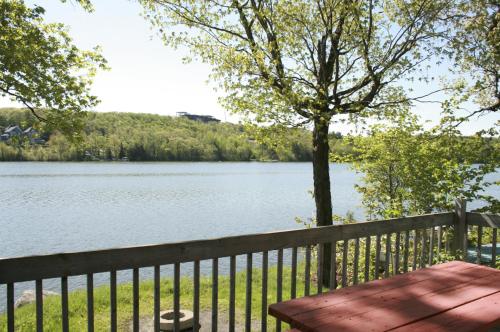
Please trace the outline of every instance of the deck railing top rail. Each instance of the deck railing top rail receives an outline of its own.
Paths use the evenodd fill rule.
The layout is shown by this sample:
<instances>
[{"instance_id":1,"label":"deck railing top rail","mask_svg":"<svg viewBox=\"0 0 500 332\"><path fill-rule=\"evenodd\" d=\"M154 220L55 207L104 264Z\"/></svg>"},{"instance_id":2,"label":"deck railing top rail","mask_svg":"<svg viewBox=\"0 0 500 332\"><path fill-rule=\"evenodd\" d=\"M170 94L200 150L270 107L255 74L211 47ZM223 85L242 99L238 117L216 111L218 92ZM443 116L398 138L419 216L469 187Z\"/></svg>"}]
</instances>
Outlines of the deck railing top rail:
<instances>
[{"instance_id":1,"label":"deck railing top rail","mask_svg":"<svg viewBox=\"0 0 500 332\"><path fill-rule=\"evenodd\" d=\"M500 215L496 214L486 214L482 213L468 212L467 215L467 225L477 226L481 226L495 228L500 228Z\"/></svg>"},{"instance_id":2,"label":"deck railing top rail","mask_svg":"<svg viewBox=\"0 0 500 332\"><path fill-rule=\"evenodd\" d=\"M454 219L454 213L439 213L416 216L343 225L326 226L307 229L293 230L201 240L143 246L57 254L0 259L0 284L35 280L113 271L204 260L250 253L306 246L358 238L447 225L453 225ZM500 225L500 215L490 215L472 214L473 223L487 226L491 224Z\"/></svg>"}]
</instances>

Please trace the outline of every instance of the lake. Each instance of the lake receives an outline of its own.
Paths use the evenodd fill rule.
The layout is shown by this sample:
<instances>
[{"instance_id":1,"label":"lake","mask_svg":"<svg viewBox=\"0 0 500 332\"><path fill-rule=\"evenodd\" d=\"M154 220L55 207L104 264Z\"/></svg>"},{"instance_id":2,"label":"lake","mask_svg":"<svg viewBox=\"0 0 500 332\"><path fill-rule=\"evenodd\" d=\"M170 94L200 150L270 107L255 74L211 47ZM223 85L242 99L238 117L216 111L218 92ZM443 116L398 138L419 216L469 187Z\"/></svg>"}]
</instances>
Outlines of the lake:
<instances>
[{"instance_id":1,"label":"lake","mask_svg":"<svg viewBox=\"0 0 500 332\"><path fill-rule=\"evenodd\" d=\"M2 248L0 257L16 256L128 246L217 237L229 235L263 232L303 227L295 222L295 217L307 219L314 215L314 201L309 191L313 189L311 163L252 163L0 163L0 219ZM359 195L352 186L360 179L346 164L332 164L331 169L333 188L334 212L343 215L349 210L354 211L357 217L362 218Z\"/></svg>"},{"instance_id":2,"label":"lake","mask_svg":"<svg viewBox=\"0 0 500 332\"><path fill-rule=\"evenodd\" d=\"M290 229L304 227L295 221L296 216L306 220L314 216L314 202L310 192L312 188L312 165L308 163L173 163L82 163L2 162L0 168L0 257L20 256L152 244ZM353 187L361 178L346 164L331 164L332 188L334 213L343 215L352 210L356 218L363 219L360 196ZM83 277L70 278L70 289L84 286ZM46 288L59 291L59 281L45 281ZM23 289L34 288L33 283L16 285L16 297ZM107 275L96 275L95 284L107 283ZM130 280L130 271L119 274L119 281ZM0 289L0 311L4 308L4 293L3 285ZM221 259L221 274L226 270L226 261ZM150 277L151 271L144 269L141 276ZM170 274L169 266L162 270L162 275ZM185 266L182 273L190 273L190 266ZM494 193L497 198L500 194L497 186ZM208 272L210 265L205 266L202 271ZM259 257L254 262L258 266Z\"/></svg>"}]
</instances>

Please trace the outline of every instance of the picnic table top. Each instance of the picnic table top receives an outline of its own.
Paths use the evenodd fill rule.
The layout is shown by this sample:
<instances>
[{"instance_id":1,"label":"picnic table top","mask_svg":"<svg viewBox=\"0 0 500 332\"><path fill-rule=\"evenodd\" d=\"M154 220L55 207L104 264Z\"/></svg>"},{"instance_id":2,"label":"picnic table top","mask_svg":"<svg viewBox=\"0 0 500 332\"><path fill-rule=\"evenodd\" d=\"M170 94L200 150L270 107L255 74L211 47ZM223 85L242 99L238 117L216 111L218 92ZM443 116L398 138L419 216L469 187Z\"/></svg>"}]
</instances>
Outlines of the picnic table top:
<instances>
[{"instance_id":1,"label":"picnic table top","mask_svg":"<svg viewBox=\"0 0 500 332\"><path fill-rule=\"evenodd\" d=\"M500 323L500 271L492 268L460 261L454 261L383 279L377 280L316 295L291 300L270 305L268 313L302 331L402 331L486 331Z\"/></svg>"}]
</instances>

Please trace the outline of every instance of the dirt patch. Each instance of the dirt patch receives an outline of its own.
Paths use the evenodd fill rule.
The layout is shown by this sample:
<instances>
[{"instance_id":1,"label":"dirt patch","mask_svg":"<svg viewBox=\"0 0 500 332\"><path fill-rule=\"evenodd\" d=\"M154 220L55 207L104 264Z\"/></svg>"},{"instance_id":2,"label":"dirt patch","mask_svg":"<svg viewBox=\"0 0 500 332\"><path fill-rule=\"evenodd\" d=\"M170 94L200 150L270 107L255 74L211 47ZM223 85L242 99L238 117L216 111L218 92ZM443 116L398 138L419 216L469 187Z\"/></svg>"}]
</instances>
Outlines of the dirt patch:
<instances>
[{"instance_id":1,"label":"dirt patch","mask_svg":"<svg viewBox=\"0 0 500 332\"><path fill-rule=\"evenodd\" d=\"M211 331L211 311L200 311L200 321L201 327L200 331L205 332ZM228 331L229 329L228 312L219 312L218 317L218 331ZM154 331L153 317L144 317L140 319L140 332L149 332ZM242 316L240 322L237 314L236 321L235 331L244 331L244 321ZM252 330L256 331L260 330L260 321L252 321ZM130 322L128 331L133 331L132 326L132 322Z\"/></svg>"}]
</instances>

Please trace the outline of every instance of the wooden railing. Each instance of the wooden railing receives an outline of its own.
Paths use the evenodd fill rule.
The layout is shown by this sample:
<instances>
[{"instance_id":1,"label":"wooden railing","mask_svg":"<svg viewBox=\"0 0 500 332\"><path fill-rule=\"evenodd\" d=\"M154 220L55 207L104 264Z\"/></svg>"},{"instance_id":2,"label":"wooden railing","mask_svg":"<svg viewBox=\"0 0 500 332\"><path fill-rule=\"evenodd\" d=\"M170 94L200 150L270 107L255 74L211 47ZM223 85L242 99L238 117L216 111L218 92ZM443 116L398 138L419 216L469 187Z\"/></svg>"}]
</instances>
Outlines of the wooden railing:
<instances>
[{"instance_id":1,"label":"wooden railing","mask_svg":"<svg viewBox=\"0 0 500 332\"><path fill-rule=\"evenodd\" d=\"M235 291L235 276L237 272L237 257L242 256L246 261L243 270L246 275L244 322L245 330L249 331L252 326L252 300L256 295L261 298L260 330L267 331L269 253L276 250L276 301L297 297L298 269L304 269L304 295L310 295L313 289L319 293L324 291L322 280L325 273L331 276L329 288L333 289L413 270L433 264L443 259L447 255L466 252L468 233L477 232L476 240L479 263L481 258L484 230L489 227L488 235L493 243L492 263L496 262L497 229L500 225L500 216L465 212L465 206L458 204L455 213L441 213L370 222L222 238L126 248L14 258L0 259L0 284L6 284L6 299L7 331L14 331L14 290L16 282L35 281L36 330L43 331L43 279L59 278L61 290L61 330L69 331L68 277L86 275L87 311L87 331L94 331L94 273L109 273L109 314L111 331L117 331L117 271L132 270L132 293L133 299L132 330L139 331L140 268L154 267L154 330L160 331L160 266L173 265L172 306L176 314L180 311L180 297L181 263L192 263L193 304L194 324L197 331L200 318L200 261L211 260L211 330L217 331L219 299L219 258L229 257L229 276L228 323L230 331L234 331L236 326ZM290 294L283 294L284 255L285 251L290 273ZM252 275L255 267L261 268L262 288L258 290L252 289ZM316 264L325 254L325 247L330 249L330 271L323 271L322 264ZM175 314L175 330L179 330L179 315ZM281 330L281 324L278 320L275 330ZM255 266L257 254L261 266Z\"/></svg>"}]
</instances>

